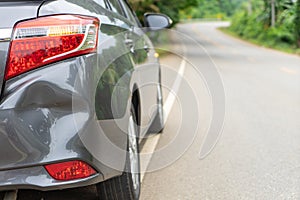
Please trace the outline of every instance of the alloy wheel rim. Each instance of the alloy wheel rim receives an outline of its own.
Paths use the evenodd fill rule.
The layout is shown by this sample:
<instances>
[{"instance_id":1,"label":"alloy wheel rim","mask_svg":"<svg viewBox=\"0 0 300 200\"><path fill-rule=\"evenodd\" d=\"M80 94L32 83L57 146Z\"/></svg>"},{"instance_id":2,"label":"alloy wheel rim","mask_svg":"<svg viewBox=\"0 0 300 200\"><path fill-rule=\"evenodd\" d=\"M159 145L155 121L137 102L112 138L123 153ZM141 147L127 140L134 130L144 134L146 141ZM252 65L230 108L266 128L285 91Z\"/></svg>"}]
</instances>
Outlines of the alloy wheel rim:
<instances>
[{"instance_id":1,"label":"alloy wheel rim","mask_svg":"<svg viewBox=\"0 0 300 200\"><path fill-rule=\"evenodd\" d=\"M158 91L159 98L158 107L159 111L157 112L159 112L159 116L162 124L164 123L163 115L162 96L161 86L159 84L158 88L159 86Z\"/></svg>"}]
</instances>

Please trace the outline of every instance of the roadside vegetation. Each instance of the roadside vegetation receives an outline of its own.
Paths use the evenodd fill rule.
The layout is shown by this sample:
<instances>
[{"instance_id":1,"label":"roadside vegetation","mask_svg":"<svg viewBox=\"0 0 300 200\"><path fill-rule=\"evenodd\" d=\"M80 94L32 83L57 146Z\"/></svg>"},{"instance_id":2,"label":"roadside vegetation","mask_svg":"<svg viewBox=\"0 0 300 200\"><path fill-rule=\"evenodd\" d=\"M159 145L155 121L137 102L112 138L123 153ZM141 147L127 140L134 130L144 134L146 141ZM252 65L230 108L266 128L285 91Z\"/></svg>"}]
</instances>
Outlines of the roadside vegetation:
<instances>
[{"instance_id":1,"label":"roadside vegetation","mask_svg":"<svg viewBox=\"0 0 300 200\"><path fill-rule=\"evenodd\" d=\"M149 12L163 13L168 15L173 21L173 27L182 20L187 20L197 18L226 19L234 14L236 9L239 7L244 0L165 0L128 0L129 3L135 11L142 24L143 22L143 17L144 13ZM167 31L160 31L158 32L153 32L148 34L154 43L157 48L157 52L161 55L168 54L170 47L170 38Z\"/></svg>"},{"instance_id":2,"label":"roadside vegetation","mask_svg":"<svg viewBox=\"0 0 300 200\"><path fill-rule=\"evenodd\" d=\"M161 0L128 0L131 5L138 15L139 19L142 19L145 12L159 12L164 13L171 17L175 24L182 20L193 19L197 18L216 19L227 19L232 16L245 0L169 0L165 1Z\"/></svg>"},{"instance_id":3,"label":"roadside vegetation","mask_svg":"<svg viewBox=\"0 0 300 200\"><path fill-rule=\"evenodd\" d=\"M166 14L173 20L175 26L180 20L180 14L179 16L180 11L185 10L192 7L196 7L198 4L198 0L163 0L165 1L159 0L128 0L129 3L136 12L138 17L141 21L142 23L143 15L144 13L149 12L160 12Z\"/></svg>"},{"instance_id":4,"label":"roadside vegetation","mask_svg":"<svg viewBox=\"0 0 300 200\"><path fill-rule=\"evenodd\" d=\"M232 16L245 0L197 0L197 6L189 7L185 9L180 11L180 16L182 20L195 19L205 19L207 20L212 19L212 20L216 19L221 20L228 19Z\"/></svg>"},{"instance_id":5,"label":"roadside vegetation","mask_svg":"<svg viewBox=\"0 0 300 200\"><path fill-rule=\"evenodd\" d=\"M163 13L167 15L171 18L173 22L174 27L181 20L180 16L180 12L190 8L198 6L198 0L127 0L133 9L136 13L141 23L143 22L144 13L148 12ZM168 30L159 30L161 31L149 32L148 35L156 48L156 52L161 56L168 55L171 51L172 46L171 43L171 39Z\"/></svg>"},{"instance_id":6,"label":"roadside vegetation","mask_svg":"<svg viewBox=\"0 0 300 200\"><path fill-rule=\"evenodd\" d=\"M281 50L288 52L300 54L300 0L183 0L170 0L166 1L158 0L128 0L136 12L140 20L142 21L144 12L161 12L166 14L171 17L174 22L174 26L182 20L192 20L196 19L213 20L231 20L232 24L229 28L223 31L235 36L242 38L260 45Z\"/></svg>"},{"instance_id":7,"label":"roadside vegetation","mask_svg":"<svg viewBox=\"0 0 300 200\"><path fill-rule=\"evenodd\" d=\"M300 1L290 0L252 0L244 3L241 8L232 18L232 24L228 31L238 36L264 46L273 48L281 50L288 52L296 53L300 53Z\"/></svg>"}]
</instances>

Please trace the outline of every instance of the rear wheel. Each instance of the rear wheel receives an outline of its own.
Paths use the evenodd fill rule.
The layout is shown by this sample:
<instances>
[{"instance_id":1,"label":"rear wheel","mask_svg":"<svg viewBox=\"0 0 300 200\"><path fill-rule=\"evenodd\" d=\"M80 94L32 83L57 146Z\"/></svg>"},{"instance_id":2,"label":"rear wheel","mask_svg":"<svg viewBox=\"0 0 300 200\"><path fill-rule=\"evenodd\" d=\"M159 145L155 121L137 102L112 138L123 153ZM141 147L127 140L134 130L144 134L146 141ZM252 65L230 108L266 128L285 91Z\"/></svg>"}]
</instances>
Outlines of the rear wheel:
<instances>
[{"instance_id":1,"label":"rear wheel","mask_svg":"<svg viewBox=\"0 0 300 200\"><path fill-rule=\"evenodd\" d=\"M131 109L128 125L128 135L127 156L126 161L125 170L122 175L122 176L111 179L101 183L97 184L98 195L101 200L107 199L112 200L116 199L121 200L138 200L140 195L140 189L141 185L140 176L140 165L139 150L138 135L138 131L134 109Z\"/></svg>"}]
</instances>

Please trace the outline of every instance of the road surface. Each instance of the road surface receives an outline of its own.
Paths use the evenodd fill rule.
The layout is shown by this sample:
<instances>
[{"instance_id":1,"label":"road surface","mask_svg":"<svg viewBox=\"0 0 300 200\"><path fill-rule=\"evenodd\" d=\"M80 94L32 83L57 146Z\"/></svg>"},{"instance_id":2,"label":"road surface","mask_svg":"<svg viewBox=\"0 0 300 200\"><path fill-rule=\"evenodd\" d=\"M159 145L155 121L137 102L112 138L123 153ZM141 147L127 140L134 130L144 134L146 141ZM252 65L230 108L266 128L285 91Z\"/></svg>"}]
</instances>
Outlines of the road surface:
<instances>
[{"instance_id":1,"label":"road surface","mask_svg":"<svg viewBox=\"0 0 300 200\"><path fill-rule=\"evenodd\" d=\"M279 52L250 44L226 35L217 30L217 27L229 25L227 23L219 22L202 23L181 24L177 28L177 33L173 33L174 54L162 59L164 66L163 70L164 90L165 94L171 91L176 93L173 107L169 111L165 129L159 140L153 157L148 168L150 172L146 173L143 180L141 200L190 199L300 199L300 57ZM176 81L176 72L184 70L181 77L180 85L177 89L173 89ZM213 135L210 142L206 140L208 132ZM210 147L214 145L214 138L217 142L215 146L211 152ZM182 59L186 61L182 69ZM200 153L204 150L208 155ZM225 113L223 113L222 106L224 106ZM220 128L221 134L217 133Z\"/></svg>"}]
</instances>

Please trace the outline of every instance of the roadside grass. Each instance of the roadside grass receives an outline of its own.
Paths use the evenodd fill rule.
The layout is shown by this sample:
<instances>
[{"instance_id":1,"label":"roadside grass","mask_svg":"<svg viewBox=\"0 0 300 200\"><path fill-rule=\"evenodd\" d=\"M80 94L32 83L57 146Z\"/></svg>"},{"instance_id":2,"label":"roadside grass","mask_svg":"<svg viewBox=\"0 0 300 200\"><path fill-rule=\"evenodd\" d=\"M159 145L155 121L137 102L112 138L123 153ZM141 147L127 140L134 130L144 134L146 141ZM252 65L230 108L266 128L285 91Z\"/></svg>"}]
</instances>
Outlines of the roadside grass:
<instances>
[{"instance_id":1,"label":"roadside grass","mask_svg":"<svg viewBox=\"0 0 300 200\"><path fill-rule=\"evenodd\" d=\"M245 40L256 45L273 49L288 53L293 54L299 55L300 57L300 48L295 47L297 46L292 46L285 43L278 43L274 44L274 42L270 41L263 41L255 39L251 39L243 37L232 31L228 28L226 28L222 27L218 29L224 33L236 38Z\"/></svg>"}]
</instances>

